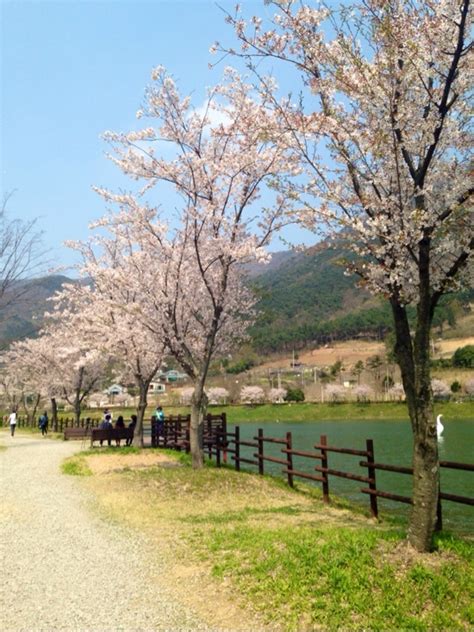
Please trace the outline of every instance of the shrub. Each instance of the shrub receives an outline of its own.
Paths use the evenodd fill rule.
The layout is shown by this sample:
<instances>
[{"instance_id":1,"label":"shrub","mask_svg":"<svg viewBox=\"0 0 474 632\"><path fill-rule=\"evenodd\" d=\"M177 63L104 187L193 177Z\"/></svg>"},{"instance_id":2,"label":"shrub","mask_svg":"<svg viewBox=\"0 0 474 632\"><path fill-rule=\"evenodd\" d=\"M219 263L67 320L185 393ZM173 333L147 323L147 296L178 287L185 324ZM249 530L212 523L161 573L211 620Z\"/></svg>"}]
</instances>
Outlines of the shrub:
<instances>
[{"instance_id":1,"label":"shrub","mask_svg":"<svg viewBox=\"0 0 474 632\"><path fill-rule=\"evenodd\" d=\"M227 366L225 370L229 374L238 374L246 371L250 369L255 366L255 362L251 359L246 360L242 360L232 365Z\"/></svg>"},{"instance_id":2,"label":"shrub","mask_svg":"<svg viewBox=\"0 0 474 632\"><path fill-rule=\"evenodd\" d=\"M461 383L458 381L456 380L451 384L450 389L452 393L458 393L461 391L462 387Z\"/></svg>"},{"instance_id":3,"label":"shrub","mask_svg":"<svg viewBox=\"0 0 474 632\"><path fill-rule=\"evenodd\" d=\"M304 393L301 389L297 388L289 388L284 398L286 402L301 402L305 401L305 397Z\"/></svg>"},{"instance_id":4,"label":"shrub","mask_svg":"<svg viewBox=\"0 0 474 632\"><path fill-rule=\"evenodd\" d=\"M467 345L457 349L454 354L452 359L452 363L454 367L474 368L474 345Z\"/></svg>"}]
</instances>

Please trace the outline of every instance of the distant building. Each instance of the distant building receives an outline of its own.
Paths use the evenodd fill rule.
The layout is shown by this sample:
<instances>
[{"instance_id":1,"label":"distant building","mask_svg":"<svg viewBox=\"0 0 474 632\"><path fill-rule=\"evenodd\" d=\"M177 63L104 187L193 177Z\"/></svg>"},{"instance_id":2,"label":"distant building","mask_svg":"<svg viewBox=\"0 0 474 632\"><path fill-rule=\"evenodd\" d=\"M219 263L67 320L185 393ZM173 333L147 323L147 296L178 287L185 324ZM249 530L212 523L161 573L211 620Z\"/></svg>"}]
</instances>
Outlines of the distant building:
<instances>
[{"instance_id":1,"label":"distant building","mask_svg":"<svg viewBox=\"0 0 474 632\"><path fill-rule=\"evenodd\" d=\"M125 388L118 384L114 384L104 391L109 396L121 395L122 394L126 392Z\"/></svg>"},{"instance_id":2,"label":"distant building","mask_svg":"<svg viewBox=\"0 0 474 632\"><path fill-rule=\"evenodd\" d=\"M166 387L164 383L154 381L150 383L149 388L149 393L156 394L162 394L166 392Z\"/></svg>"},{"instance_id":3,"label":"distant building","mask_svg":"<svg viewBox=\"0 0 474 632\"><path fill-rule=\"evenodd\" d=\"M183 381L187 379L187 375L176 370L169 370L163 376L168 383L173 382Z\"/></svg>"}]
</instances>

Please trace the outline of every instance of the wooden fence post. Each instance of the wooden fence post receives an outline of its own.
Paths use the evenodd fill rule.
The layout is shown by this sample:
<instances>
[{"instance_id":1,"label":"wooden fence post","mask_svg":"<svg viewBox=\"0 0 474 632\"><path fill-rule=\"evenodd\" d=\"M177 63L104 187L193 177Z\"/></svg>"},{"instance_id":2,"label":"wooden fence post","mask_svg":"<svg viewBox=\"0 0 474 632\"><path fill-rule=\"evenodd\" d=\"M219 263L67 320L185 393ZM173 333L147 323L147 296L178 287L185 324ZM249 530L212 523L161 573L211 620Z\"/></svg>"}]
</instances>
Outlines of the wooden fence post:
<instances>
[{"instance_id":1,"label":"wooden fence post","mask_svg":"<svg viewBox=\"0 0 474 632\"><path fill-rule=\"evenodd\" d=\"M371 439L366 439L367 458L368 478L372 481L369 484L369 489L375 491L376 491L376 471L374 465L375 462L373 440ZM370 494L370 503L371 513L372 517L377 518L378 516L378 509L377 496L374 494Z\"/></svg>"},{"instance_id":2,"label":"wooden fence post","mask_svg":"<svg viewBox=\"0 0 474 632\"><path fill-rule=\"evenodd\" d=\"M287 455L288 485L293 488L294 486L293 473L292 475L293 467L293 456L291 452L292 448L292 433L287 431L286 436L286 449L288 450Z\"/></svg>"},{"instance_id":3,"label":"wooden fence post","mask_svg":"<svg viewBox=\"0 0 474 632\"><path fill-rule=\"evenodd\" d=\"M329 504L329 477L327 471L322 472L323 483L322 481L323 491L323 501ZM321 467L327 470L328 468L328 455L327 451L323 448L321 448ZM320 443L323 447L327 445L327 435L320 435Z\"/></svg>"},{"instance_id":4,"label":"wooden fence post","mask_svg":"<svg viewBox=\"0 0 474 632\"><path fill-rule=\"evenodd\" d=\"M226 448L227 442L227 420L226 413L224 412L222 413L221 414L222 421L223 435L223 460L224 464L227 464L227 452Z\"/></svg>"},{"instance_id":5,"label":"wooden fence post","mask_svg":"<svg viewBox=\"0 0 474 632\"><path fill-rule=\"evenodd\" d=\"M435 529L436 532L442 531L442 523L443 525L442 516L441 494L440 484L439 482L438 494L437 509L437 513Z\"/></svg>"},{"instance_id":6,"label":"wooden fence post","mask_svg":"<svg viewBox=\"0 0 474 632\"><path fill-rule=\"evenodd\" d=\"M239 426L235 426L235 455L234 453L235 459L235 467L236 471L240 471L240 428Z\"/></svg>"},{"instance_id":7,"label":"wooden fence post","mask_svg":"<svg viewBox=\"0 0 474 632\"><path fill-rule=\"evenodd\" d=\"M264 453L263 430L264 429L258 429L258 463L259 475L264 475L264 459L263 461Z\"/></svg>"},{"instance_id":8,"label":"wooden fence post","mask_svg":"<svg viewBox=\"0 0 474 632\"><path fill-rule=\"evenodd\" d=\"M218 432L216 435L215 450L216 448L216 465L219 469L221 466L221 451L220 438L218 437L222 436Z\"/></svg>"}]
</instances>

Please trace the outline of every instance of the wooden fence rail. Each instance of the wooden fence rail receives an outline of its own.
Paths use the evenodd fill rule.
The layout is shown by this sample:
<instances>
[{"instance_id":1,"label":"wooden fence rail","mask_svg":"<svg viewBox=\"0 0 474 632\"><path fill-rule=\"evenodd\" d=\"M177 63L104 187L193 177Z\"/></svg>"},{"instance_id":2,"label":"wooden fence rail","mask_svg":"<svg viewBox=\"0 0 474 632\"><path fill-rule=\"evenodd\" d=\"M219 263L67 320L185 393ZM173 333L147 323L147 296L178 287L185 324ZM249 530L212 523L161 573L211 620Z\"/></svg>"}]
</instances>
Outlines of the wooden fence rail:
<instances>
[{"instance_id":1,"label":"wooden fence rail","mask_svg":"<svg viewBox=\"0 0 474 632\"><path fill-rule=\"evenodd\" d=\"M54 424L50 418L48 428L50 431L62 433L67 428L83 428L90 427L88 428L98 427L101 420L89 418L82 418L78 420L74 418L64 417L59 417ZM17 428L38 428L38 418L30 420L26 417L17 417ZM8 421L3 421L2 426L8 426Z\"/></svg>"},{"instance_id":2,"label":"wooden fence rail","mask_svg":"<svg viewBox=\"0 0 474 632\"><path fill-rule=\"evenodd\" d=\"M380 470L407 475L413 475L413 468L404 466L380 463L375 460L374 444L372 439L367 439L365 450L328 445L327 435L321 435L319 443L314 444L312 451L293 448L292 432L287 432L285 437L266 437L262 428L251 440L241 439L240 426L235 426L233 432L217 431L217 437L209 451L210 458L214 457L218 466L230 455L238 472L241 468L241 463L256 467L259 474L264 476L266 462L283 466L281 472L287 479L288 484L293 488L295 477L321 483L324 502L330 503L330 477L343 478L365 484L359 491L369 496L370 512L373 517L379 517L378 498L409 504L413 503L411 497L398 494L383 490L377 485L376 471ZM329 464L331 452L351 457L359 457L356 465L364 469L363 473L336 469ZM437 528L442 529L442 500L474 506L474 498L450 493L440 490L438 508ZM440 461L440 467L446 469L454 469L474 472L474 465L449 461ZM312 467L313 472L304 470L295 464L296 460L300 461L305 459L320 462ZM283 458L268 453L264 447L270 444L280 445ZM253 459L242 455L241 447L257 449L251 455Z\"/></svg>"}]
</instances>

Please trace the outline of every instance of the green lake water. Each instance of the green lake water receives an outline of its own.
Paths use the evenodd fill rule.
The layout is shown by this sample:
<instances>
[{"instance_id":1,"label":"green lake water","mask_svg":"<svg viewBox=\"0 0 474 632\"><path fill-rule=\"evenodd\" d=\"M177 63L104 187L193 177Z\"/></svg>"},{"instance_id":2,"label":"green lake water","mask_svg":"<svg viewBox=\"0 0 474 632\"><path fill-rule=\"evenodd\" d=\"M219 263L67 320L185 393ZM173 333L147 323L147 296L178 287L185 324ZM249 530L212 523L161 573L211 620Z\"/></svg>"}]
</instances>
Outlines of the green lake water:
<instances>
[{"instance_id":1,"label":"green lake water","mask_svg":"<svg viewBox=\"0 0 474 632\"><path fill-rule=\"evenodd\" d=\"M320 421L300 423L277 423L271 422L255 424L247 423L240 425L241 440L252 440L256 435L259 427L264 429L264 436L285 438L286 432L291 431L294 449L311 450L323 434L327 435L328 446L365 450L365 439L374 439L375 462L400 466L411 467L412 437L409 421ZM474 464L474 420L451 421L443 419L444 431L439 441L440 460ZM472 534L474 530L474 507L443 500L443 528L458 533ZM474 472L441 468L441 488L442 492L474 498ZM358 491L366 484L337 477L329 476L329 492L369 508L369 496ZM376 470L377 489L405 496L411 496L412 476ZM367 476L367 469L359 466L361 457L329 453L329 468ZM408 517L410 506L406 504L378 498L379 515L391 513ZM294 469L314 473L314 466L320 462L313 459L294 457ZM280 445L265 443L265 454L285 458ZM282 465L265 462L265 473L281 475ZM241 455L251 459L256 450L252 448L242 448ZM242 465L242 469L257 470L254 466ZM229 431L233 432L233 425L229 423ZM306 483L311 483L304 479L294 479Z\"/></svg>"}]
</instances>

